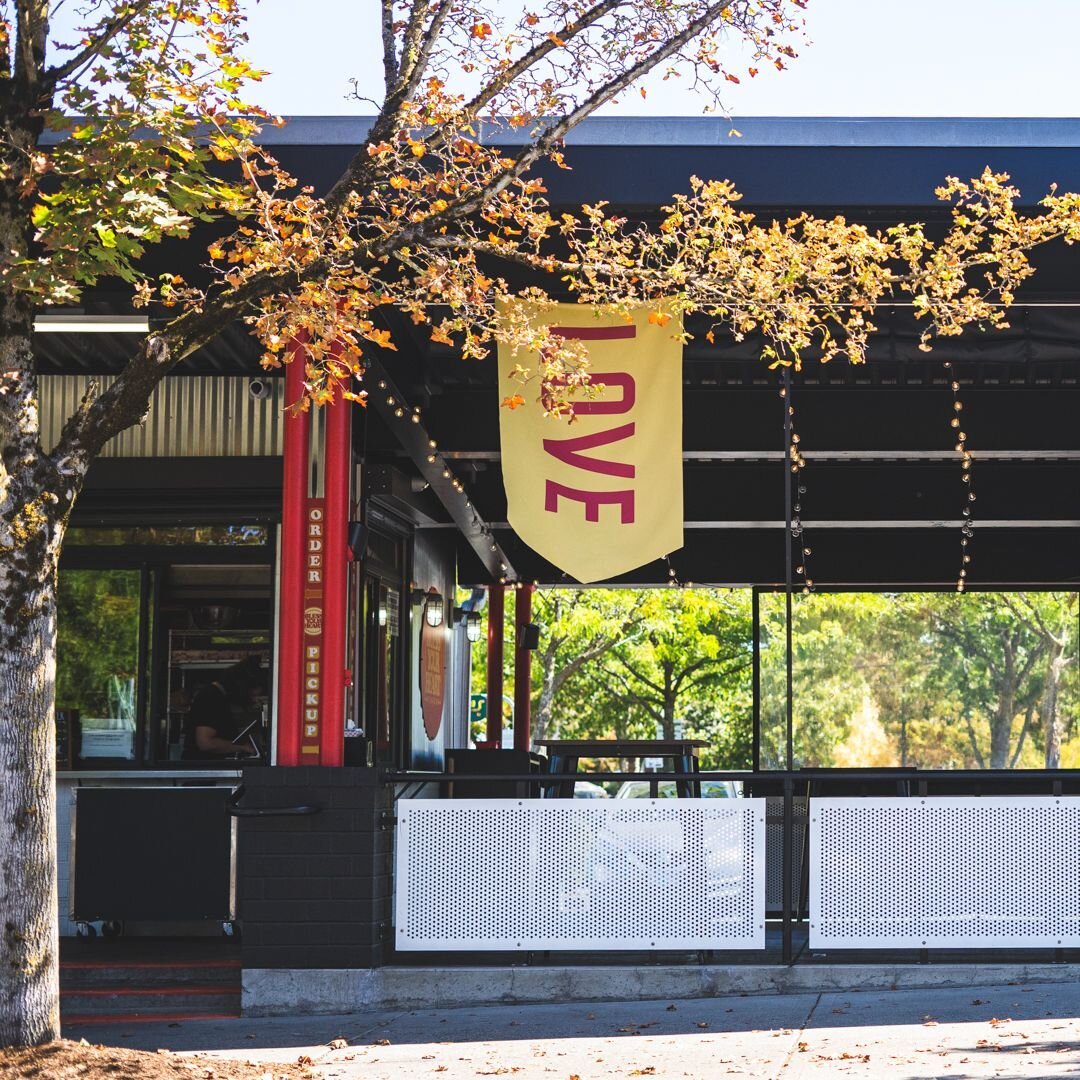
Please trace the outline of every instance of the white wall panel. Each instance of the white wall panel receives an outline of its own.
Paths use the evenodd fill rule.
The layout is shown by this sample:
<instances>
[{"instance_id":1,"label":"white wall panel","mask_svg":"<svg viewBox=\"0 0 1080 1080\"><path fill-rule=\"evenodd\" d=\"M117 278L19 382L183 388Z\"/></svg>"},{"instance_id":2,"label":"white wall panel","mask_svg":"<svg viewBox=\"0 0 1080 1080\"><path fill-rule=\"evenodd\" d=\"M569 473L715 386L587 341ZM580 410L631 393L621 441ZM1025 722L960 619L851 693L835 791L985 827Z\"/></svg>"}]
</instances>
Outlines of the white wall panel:
<instances>
[{"instance_id":1,"label":"white wall panel","mask_svg":"<svg viewBox=\"0 0 1080 1080\"><path fill-rule=\"evenodd\" d=\"M590 800L414 800L398 802L395 897L398 950L631 949L755 949L764 947L765 855L765 803L764 799Z\"/></svg>"},{"instance_id":2,"label":"white wall panel","mask_svg":"<svg viewBox=\"0 0 1080 1080\"><path fill-rule=\"evenodd\" d=\"M1074 947L1080 944L1080 797L1037 797L887 798L823 798L811 800L810 943L813 948L909 947L945 948Z\"/></svg>"}]
</instances>

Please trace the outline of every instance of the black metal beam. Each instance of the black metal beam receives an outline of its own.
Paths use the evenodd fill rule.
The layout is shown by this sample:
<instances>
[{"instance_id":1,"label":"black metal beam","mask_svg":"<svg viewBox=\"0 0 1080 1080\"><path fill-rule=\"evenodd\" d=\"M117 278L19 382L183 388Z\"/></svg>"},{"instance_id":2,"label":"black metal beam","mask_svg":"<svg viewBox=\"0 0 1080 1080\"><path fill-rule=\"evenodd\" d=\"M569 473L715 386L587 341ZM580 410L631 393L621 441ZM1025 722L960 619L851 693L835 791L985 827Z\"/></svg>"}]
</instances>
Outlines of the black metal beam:
<instances>
[{"instance_id":1,"label":"black metal beam","mask_svg":"<svg viewBox=\"0 0 1080 1080\"><path fill-rule=\"evenodd\" d=\"M374 410L384 421L451 518L460 534L478 558L492 581L516 579L517 575L510 560L495 537L492 528L481 516L463 482L455 474L450 462L439 454L437 441L427 429L418 406L414 406L404 398L385 367L376 356L368 355L365 382L368 392L368 408Z\"/></svg>"}]
</instances>

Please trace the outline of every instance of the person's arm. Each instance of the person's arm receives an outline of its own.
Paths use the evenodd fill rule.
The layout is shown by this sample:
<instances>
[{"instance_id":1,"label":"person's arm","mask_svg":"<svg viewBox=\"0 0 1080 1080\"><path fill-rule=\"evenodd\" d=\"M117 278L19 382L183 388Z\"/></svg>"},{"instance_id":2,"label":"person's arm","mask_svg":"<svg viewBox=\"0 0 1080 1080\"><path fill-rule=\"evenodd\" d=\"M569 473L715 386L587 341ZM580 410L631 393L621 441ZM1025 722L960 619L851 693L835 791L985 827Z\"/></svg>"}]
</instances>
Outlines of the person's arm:
<instances>
[{"instance_id":1,"label":"person's arm","mask_svg":"<svg viewBox=\"0 0 1080 1080\"><path fill-rule=\"evenodd\" d=\"M253 752L250 746L239 745L220 737L212 726L204 725L197 725L195 729L195 745L202 752L224 755L239 754L252 757Z\"/></svg>"}]
</instances>

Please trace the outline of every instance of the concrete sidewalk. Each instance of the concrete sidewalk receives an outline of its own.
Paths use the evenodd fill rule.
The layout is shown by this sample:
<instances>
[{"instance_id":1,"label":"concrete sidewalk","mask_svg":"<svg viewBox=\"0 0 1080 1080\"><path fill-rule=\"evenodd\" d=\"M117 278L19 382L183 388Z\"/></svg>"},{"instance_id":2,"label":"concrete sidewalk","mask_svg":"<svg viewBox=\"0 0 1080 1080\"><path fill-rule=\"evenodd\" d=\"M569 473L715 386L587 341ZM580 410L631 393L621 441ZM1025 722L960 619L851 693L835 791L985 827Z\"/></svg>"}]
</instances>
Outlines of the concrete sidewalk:
<instances>
[{"instance_id":1,"label":"concrete sidewalk","mask_svg":"<svg viewBox=\"0 0 1080 1080\"><path fill-rule=\"evenodd\" d=\"M642 1076L665 1078L710 1077L794 1078L832 1076L918 1078L954 1077L959 1080L1076 1077L1080 1074L1080 987L1075 983L880 992L804 994L622 1003L522 1005L294 1018L263 1018L197 1022L94 1025L64 1030L65 1037L136 1048L172 1050L261 1062L311 1060L318 1077L375 1080L432 1076L447 1080L499 1075L560 1080ZM348 1040L347 1047L330 1048L334 1039Z\"/></svg>"}]
</instances>

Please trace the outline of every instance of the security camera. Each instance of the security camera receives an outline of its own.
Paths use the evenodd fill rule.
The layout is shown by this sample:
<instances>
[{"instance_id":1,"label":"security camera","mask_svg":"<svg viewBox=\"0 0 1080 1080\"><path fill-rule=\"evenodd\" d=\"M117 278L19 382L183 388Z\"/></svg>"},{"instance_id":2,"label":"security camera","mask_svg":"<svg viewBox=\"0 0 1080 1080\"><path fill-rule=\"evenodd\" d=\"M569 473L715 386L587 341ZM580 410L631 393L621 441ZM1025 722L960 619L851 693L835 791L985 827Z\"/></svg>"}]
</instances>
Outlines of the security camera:
<instances>
[{"instance_id":1,"label":"security camera","mask_svg":"<svg viewBox=\"0 0 1080 1080\"><path fill-rule=\"evenodd\" d=\"M271 394L271 384L269 380L258 378L249 379L248 388L248 393L251 398L258 400L262 400L268 398Z\"/></svg>"}]
</instances>

